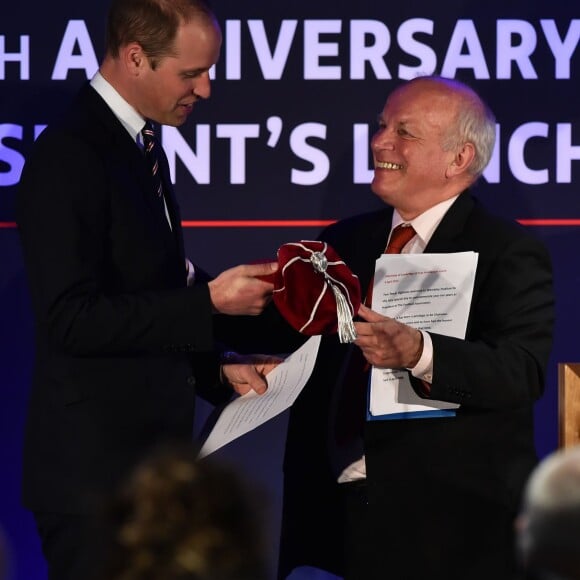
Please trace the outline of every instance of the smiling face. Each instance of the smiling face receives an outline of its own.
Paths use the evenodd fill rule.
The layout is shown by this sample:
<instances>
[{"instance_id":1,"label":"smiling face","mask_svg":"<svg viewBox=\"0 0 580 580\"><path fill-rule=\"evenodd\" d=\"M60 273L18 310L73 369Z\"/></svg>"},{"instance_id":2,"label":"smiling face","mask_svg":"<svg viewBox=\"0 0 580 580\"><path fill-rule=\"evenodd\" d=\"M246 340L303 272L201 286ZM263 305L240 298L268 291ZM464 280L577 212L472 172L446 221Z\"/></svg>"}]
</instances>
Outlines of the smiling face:
<instances>
[{"instance_id":1,"label":"smiling face","mask_svg":"<svg viewBox=\"0 0 580 580\"><path fill-rule=\"evenodd\" d=\"M456 89L444 83L426 79L417 79L398 89L389 97L379 118L379 129L372 138L371 145L375 170L371 188L384 202L396 208L404 219L412 219L438 203L458 194L469 184L470 179L462 168L461 153L443 150L444 140L453 126L457 115L459 94Z\"/></svg>"},{"instance_id":2,"label":"smiling face","mask_svg":"<svg viewBox=\"0 0 580 580\"><path fill-rule=\"evenodd\" d=\"M142 116L165 125L178 126L184 123L197 100L210 97L210 87L209 68L218 61L222 38L220 30L216 23L208 19L194 19L179 26L174 43L173 54L154 60L150 59L141 52L132 92L132 103ZM136 44L137 50L141 50L140 46Z\"/></svg>"}]
</instances>

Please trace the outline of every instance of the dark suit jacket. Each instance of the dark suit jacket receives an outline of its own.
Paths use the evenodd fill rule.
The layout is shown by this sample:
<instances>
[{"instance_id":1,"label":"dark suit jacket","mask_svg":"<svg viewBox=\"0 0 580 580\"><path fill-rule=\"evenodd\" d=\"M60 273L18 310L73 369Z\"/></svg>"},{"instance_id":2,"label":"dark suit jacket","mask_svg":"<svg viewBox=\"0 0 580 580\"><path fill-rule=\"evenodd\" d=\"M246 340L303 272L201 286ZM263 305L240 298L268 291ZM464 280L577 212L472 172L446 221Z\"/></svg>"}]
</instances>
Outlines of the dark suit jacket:
<instances>
[{"instance_id":1,"label":"dark suit jacket","mask_svg":"<svg viewBox=\"0 0 580 580\"><path fill-rule=\"evenodd\" d=\"M370 520L368 534L380 540L372 578L361 575L361 580L389 579L501 580L514 576L513 518L518 509L521 489L536 461L533 430L533 404L543 392L545 370L551 346L553 317L551 261L544 247L523 228L489 215L467 191L448 210L425 251L434 253L477 251L479 256L472 304L465 341L432 333L434 356L433 398L461 404L456 417L368 422L364 433ZM340 345L335 335L323 338L313 375L290 411L284 468L284 493L280 564L280 579L299 565L316 566L341 575L344 514L329 451L331 411L342 371L341 367L351 345ZM384 250L391 225L392 209L388 209L347 219L328 227L320 236L330 244L360 278L363 294L370 283L376 260ZM274 324L261 332L275 348L284 350L285 329ZM253 344L252 349L268 346Z\"/></svg>"},{"instance_id":2,"label":"dark suit jacket","mask_svg":"<svg viewBox=\"0 0 580 580\"><path fill-rule=\"evenodd\" d=\"M191 440L196 387L217 383L217 357L213 354L212 315L207 284L187 286L180 218L169 180L167 162L163 159L164 180L173 233L158 203L142 153L99 95L87 84L61 121L42 132L24 169L17 198L17 214L36 325L36 357L24 451L23 497L25 505L36 510L82 513L94 508L94 497L111 488L144 453L165 439Z\"/></svg>"}]
</instances>

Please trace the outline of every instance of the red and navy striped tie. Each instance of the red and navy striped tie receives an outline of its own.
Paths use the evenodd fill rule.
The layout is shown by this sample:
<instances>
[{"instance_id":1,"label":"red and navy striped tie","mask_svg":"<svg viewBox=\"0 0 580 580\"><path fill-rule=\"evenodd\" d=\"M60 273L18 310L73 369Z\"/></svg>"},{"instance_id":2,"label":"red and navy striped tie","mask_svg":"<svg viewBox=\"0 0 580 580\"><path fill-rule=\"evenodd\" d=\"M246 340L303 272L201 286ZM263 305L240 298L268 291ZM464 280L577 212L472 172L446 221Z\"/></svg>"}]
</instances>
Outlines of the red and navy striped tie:
<instances>
[{"instance_id":1,"label":"red and navy striped tie","mask_svg":"<svg viewBox=\"0 0 580 580\"><path fill-rule=\"evenodd\" d=\"M142 131L143 145L144 146L145 158L149 166L152 176L155 190L158 196L161 197L163 193L163 188L159 164L159 149L160 145L156 138L152 123L147 121Z\"/></svg>"}]
</instances>

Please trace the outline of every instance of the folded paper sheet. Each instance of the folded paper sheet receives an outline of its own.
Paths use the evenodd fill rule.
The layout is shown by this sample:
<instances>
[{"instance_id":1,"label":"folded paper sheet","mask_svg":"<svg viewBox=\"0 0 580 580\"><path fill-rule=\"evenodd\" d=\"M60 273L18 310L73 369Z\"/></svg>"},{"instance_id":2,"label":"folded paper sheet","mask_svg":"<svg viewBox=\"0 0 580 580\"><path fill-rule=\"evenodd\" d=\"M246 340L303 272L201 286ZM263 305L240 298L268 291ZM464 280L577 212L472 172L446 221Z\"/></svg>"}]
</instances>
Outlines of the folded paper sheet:
<instances>
[{"instance_id":1,"label":"folded paper sheet","mask_svg":"<svg viewBox=\"0 0 580 580\"><path fill-rule=\"evenodd\" d=\"M375 273L372 302L374 311L424 331L431 331L448 336L464 339L469 315L478 256L474 251L444 254L407 254L383 255L377 260ZM446 402L423 399L416 394L410 383L407 370L371 368L369 405L367 419L374 420L446 416L453 414L458 405Z\"/></svg>"},{"instance_id":2,"label":"folded paper sheet","mask_svg":"<svg viewBox=\"0 0 580 580\"><path fill-rule=\"evenodd\" d=\"M321 340L321 336L313 336L297 350L289 356L272 371L267 375L268 389L264 395L258 395L253 391L230 402L221 413L215 425L206 440L200 452L201 457L208 455L237 438L254 429L284 411L292 405L309 379L313 369Z\"/></svg>"}]
</instances>

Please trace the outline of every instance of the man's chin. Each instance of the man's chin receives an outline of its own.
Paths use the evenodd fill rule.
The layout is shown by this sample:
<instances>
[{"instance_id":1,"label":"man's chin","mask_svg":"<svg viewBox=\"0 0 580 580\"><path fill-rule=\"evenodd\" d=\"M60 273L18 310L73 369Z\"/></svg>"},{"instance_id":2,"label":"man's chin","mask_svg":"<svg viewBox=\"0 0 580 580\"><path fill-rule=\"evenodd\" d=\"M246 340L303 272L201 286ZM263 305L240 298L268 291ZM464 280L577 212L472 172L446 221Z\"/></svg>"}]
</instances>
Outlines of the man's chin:
<instances>
[{"instance_id":1,"label":"man's chin","mask_svg":"<svg viewBox=\"0 0 580 580\"><path fill-rule=\"evenodd\" d=\"M164 123L163 124L168 126L179 127L181 126L187 121L188 117L187 115L174 115Z\"/></svg>"},{"instance_id":2,"label":"man's chin","mask_svg":"<svg viewBox=\"0 0 580 580\"><path fill-rule=\"evenodd\" d=\"M370 187L372 192L385 203L392 205L392 201L394 196L391 191L387 191L385 188L380 186L380 183L377 183L373 180Z\"/></svg>"}]
</instances>

